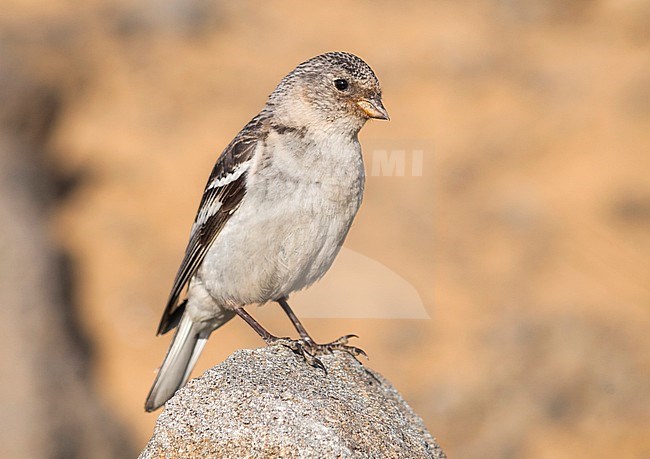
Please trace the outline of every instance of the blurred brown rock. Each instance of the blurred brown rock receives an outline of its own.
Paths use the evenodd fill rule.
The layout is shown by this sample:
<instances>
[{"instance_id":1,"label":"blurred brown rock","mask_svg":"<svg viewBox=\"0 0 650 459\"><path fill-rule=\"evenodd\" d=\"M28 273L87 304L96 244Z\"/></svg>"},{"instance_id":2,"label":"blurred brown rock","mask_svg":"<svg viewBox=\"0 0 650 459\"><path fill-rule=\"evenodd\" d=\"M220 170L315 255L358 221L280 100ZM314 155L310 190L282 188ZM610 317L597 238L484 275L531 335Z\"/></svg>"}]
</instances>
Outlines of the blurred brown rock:
<instances>
[{"instance_id":1,"label":"blurred brown rock","mask_svg":"<svg viewBox=\"0 0 650 459\"><path fill-rule=\"evenodd\" d=\"M56 89L39 84L22 74L17 67L9 66L7 56L0 56L4 65L0 69L0 299L4 316L0 322L0 333L2 337L0 375L0 458L123 458L132 454L132 449L115 422L103 407L91 383L88 362L88 346L77 324L72 305L70 272L66 255L58 250L48 234L48 221L56 190L56 182L45 160L45 147L51 127L58 117L60 102Z\"/></svg>"}]
</instances>

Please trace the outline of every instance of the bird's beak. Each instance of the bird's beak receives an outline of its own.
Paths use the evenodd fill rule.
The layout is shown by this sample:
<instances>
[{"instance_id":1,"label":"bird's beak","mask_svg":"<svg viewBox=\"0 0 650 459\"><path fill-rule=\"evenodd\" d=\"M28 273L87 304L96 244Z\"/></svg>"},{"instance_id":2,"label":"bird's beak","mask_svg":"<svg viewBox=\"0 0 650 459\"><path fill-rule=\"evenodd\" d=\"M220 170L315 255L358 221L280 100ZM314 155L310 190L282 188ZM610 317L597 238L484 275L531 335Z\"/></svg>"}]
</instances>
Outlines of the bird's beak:
<instances>
[{"instance_id":1,"label":"bird's beak","mask_svg":"<svg viewBox=\"0 0 650 459\"><path fill-rule=\"evenodd\" d=\"M356 103L361 109L368 117L377 119L386 120L390 119L387 111L379 98L375 98L371 99L361 99Z\"/></svg>"}]
</instances>

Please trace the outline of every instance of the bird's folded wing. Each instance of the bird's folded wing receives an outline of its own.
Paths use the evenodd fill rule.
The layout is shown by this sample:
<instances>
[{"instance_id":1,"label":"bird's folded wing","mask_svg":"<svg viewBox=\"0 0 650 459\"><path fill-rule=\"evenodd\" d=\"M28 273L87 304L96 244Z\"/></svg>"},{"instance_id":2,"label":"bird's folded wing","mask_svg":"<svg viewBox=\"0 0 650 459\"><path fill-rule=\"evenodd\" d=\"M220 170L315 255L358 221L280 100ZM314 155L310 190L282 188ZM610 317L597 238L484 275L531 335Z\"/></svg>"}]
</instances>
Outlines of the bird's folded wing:
<instances>
[{"instance_id":1,"label":"bird's folded wing","mask_svg":"<svg viewBox=\"0 0 650 459\"><path fill-rule=\"evenodd\" d=\"M190 239L183 259L177 274L164 312L158 330L158 334L166 333L178 323L182 309L178 302L181 293L197 270L204 258L209 248L230 217L240 204L246 192L246 178L248 170L252 163L252 156L262 136L261 125L254 119L233 141L223 152L214 167L207 184L191 232Z\"/></svg>"}]
</instances>

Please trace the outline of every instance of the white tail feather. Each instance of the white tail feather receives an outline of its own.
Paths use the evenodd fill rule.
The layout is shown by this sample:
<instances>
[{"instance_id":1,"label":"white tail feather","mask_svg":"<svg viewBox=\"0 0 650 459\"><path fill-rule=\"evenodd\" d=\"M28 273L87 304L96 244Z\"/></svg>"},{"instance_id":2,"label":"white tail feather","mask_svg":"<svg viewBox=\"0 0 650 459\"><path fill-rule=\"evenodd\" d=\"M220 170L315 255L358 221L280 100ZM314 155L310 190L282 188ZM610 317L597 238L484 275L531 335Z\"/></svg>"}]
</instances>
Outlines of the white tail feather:
<instances>
[{"instance_id":1,"label":"white tail feather","mask_svg":"<svg viewBox=\"0 0 650 459\"><path fill-rule=\"evenodd\" d=\"M170 399L179 388L184 385L197 361L210 333L201 329L198 324L192 321L186 313L181 319L171 345L160 369L145 403L145 411L154 411Z\"/></svg>"}]
</instances>

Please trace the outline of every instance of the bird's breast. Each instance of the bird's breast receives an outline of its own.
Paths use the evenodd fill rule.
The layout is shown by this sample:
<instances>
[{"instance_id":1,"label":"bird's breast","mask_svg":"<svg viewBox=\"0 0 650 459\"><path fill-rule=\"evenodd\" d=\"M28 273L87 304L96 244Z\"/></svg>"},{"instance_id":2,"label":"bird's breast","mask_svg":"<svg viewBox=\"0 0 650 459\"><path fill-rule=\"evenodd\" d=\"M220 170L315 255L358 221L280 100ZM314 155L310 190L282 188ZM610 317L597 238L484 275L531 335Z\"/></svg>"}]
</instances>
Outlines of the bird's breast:
<instances>
[{"instance_id":1,"label":"bird's breast","mask_svg":"<svg viewBox=\"0 0 650 459\"><path fill-rule=\"evenodd\" d=\"M251 172L247 192L241 205L215 240L204 263L201 276L214 297L231 298L234 302L249 303L270 301L305 287L320 279L330 267L344 240L360 205L364 186L364 174L360 151L355 145L342 145L334 152L303 151L303 156L275 145L269 157L258 151L257 163Z\"/></svg>"}]
</instances>

